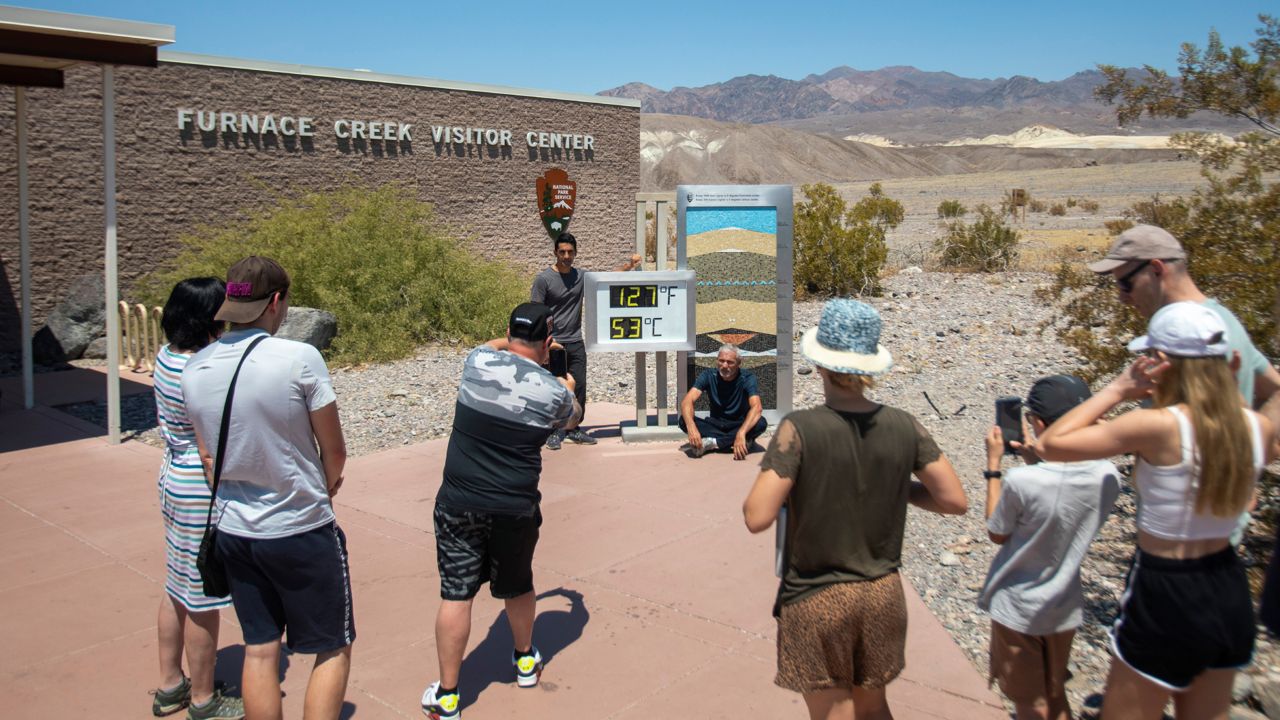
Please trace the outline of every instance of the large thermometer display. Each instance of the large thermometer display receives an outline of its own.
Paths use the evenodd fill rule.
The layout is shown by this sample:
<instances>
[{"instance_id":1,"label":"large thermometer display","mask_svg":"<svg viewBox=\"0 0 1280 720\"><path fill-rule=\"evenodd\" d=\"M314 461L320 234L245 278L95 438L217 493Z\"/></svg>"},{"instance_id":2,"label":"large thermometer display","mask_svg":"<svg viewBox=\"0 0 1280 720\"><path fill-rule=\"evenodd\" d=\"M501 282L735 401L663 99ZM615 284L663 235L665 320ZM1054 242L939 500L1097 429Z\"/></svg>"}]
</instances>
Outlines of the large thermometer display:
<instances>
[{"instance_id":1,"label":"large thermometer display","mask_svg":"<svg viewBox=\"0 0 1280 720\"><path fill-rule=\"evenodd\" d=\"M666 271L662 272L614 272L586 273L584 280L584 338L587 351L621 351L640 352L693 350L695 346L693 315L695 276L693 271Z\"/></svg>"}]
</instances>

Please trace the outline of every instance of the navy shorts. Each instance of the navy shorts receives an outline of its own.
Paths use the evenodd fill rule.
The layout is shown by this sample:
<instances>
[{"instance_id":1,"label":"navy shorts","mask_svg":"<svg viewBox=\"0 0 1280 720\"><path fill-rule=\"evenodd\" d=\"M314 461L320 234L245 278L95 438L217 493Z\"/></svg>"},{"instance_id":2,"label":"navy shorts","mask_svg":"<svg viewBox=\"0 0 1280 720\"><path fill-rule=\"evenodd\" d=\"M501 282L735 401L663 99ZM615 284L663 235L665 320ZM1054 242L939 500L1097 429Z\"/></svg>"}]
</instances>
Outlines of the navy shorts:
<instances>
[{"instance_id":1,"label":"navy shorts","mask_svg":"<svg viewBox=\"0 0 1280 720\"><path fill-rule=\"evenodd\" d=\"M542 519L538 509L530 516L495 514L450 509L437 503L434 514L438 569L441 580L441 598L447 600L462 601L474 598L483 582L489 582L492 596L499 599L515 598L533 590L532 561Z\"/></svg>"},{"instance_id":2,"label":"navy shorts","mask_svg":"<svg viewBox=\"0 0 1280 720\"><path fill-rule=\"evenodd\" d=\"M345 535L334 522L297 535L270 539L250 539L219 532L217 549L225 564L234 605L245 643L251 645L277 641L287 632L287 646L292 651L305 654L316 654L340 649L354 642L355 634Z\"/></svg>"},{"instance_id":3,"label":"navy shorts","mask_svg":"<svg viewBox=\"0 0 1280 720\"><path fill-rule=\"evenodd\" d=\"M1124 663L1150 681L1168 690L1185 690L1201 672L1211 669L1236 669L1248 665L1252 658L1255 636L1254 613L1245 571L1233 549L1229 547L1219 552L1188 560L1168 559L1137 550L1121 602L1121 613L1111 631L1112 652Z\"/></svg>"}]
</instances>

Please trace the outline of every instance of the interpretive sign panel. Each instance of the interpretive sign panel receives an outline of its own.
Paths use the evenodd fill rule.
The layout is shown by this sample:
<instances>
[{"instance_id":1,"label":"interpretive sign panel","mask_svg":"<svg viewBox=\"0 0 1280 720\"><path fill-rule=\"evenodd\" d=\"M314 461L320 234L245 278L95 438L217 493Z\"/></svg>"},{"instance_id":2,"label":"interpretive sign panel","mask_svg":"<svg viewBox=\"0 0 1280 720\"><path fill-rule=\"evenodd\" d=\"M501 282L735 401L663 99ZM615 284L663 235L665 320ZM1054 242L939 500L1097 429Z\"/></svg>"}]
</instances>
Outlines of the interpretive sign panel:
<instances>
[{"instance_id":1,"label":"interpretive sign panel","mask_svg":"<svg viewBox=\"0 0 1280 720\"><path fill-rule=\"evenodd\" d=\"M677 239L678 267L697 272L696 348L679 367L679 395L687 391L702 369L714 368L717 351L724 343L738 346L743 367L756 375L764 408L785 413L792 408L792 186L737 186L681 186L677 187L678 232Z\"/></svg>"},{"instance_id":2,"label":"interpretive sign panel","mask_svg":"<svg viewBox=\"0 0 1280 720\"><path fill-rule=\"evenodd\" d=\"M584 277L584 338L586 351L639 352L686 351L695 349L694 328L695 273L690 271L659 271L655 272L587 272Z\"/></svg>"}]
</instances>

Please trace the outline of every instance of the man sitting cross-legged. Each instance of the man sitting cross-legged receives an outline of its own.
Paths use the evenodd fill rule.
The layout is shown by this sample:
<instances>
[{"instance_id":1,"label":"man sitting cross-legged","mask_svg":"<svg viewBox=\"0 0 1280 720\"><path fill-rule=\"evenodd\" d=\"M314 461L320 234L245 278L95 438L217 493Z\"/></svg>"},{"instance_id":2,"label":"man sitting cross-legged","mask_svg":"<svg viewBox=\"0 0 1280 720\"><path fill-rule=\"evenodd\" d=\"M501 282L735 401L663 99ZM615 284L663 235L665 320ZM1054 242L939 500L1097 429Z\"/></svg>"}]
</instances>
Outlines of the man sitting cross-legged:
<instances>
[{"instance_id":1,"label":"man sitting cross-legged","mask_svg":"<svg viewBox=\"0 0 1280 720\"><path fill-rule=\"evenodd\" d=\"M732 450L735 460L744 460L754 440L764 432L768 423L762 416L763 410L756 379L752 371L741 369L740 351L733 344L725 344L718 350L716 370L706 369L697 378L681 402L679 427L688 434L688 444L683 448L688 456L695 458L712 451ZM705 393L709 395L710 415L705 418L695 416L695 403Z\"/></svg>"}]
</instances>

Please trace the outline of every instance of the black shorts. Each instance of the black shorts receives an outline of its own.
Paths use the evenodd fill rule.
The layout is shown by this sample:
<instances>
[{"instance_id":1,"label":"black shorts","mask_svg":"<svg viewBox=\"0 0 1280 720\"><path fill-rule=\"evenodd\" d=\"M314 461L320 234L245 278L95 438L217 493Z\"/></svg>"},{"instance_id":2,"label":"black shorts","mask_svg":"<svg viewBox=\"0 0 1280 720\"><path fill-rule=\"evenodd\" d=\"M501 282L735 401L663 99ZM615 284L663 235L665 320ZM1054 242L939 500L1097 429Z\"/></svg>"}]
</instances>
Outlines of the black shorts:
<instances>
[{"instance_id":1,"label":"black shorts","mask_svg":"<svg viewBox=\"0 0 1280 720\"><path fill-rule=\"evenodd\" d=\"M489 581L492 596L499 599L515 598L533 590L532 561L542 519L537 508L531 516L521 516L454 510L437 503L434 513L434 523L442 599L459 601L468 600L475 596L484 582Z\"/></svg>"},{"instance_id":2,"label":"black shorts","mask_svg":"<svg viewBox=\"0 0 1280 720\"><path fill-rule=\"evenodd\" d=\"M234 605L245 643L251 645L278 641L287 629L287 645L291 651L310 655L340 649L354 642L355 634L345 535L334 522L300 534L281 538L251 539L219 532L217 549L225 564Z\"/></svg>"},{"instance_id":3,"label":"black shorts","mask_svg":"<svg viewBox=\"0 0 1280 720\"><path fill-rule=\"evenodd\" d=\"M1231 547L1219 552L1190 560L1167 559L1137 550L1121 602L1120 614L1111 631L1112 652L1124 663L1150 681L1171 691L1185 690L1201 672L1210 669L1238 669L1251 663L1255 636L1254 612L1244 568Z\"/></svg>"}]
</instances>

